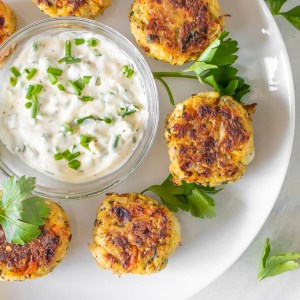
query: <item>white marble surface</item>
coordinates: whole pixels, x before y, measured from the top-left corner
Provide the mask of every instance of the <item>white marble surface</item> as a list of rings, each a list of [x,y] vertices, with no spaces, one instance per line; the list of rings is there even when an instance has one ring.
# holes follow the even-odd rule
[[[275,17],[285,41],[290,58],[294,78],[296,97],[296,127],[294,145],[290,164],[286,178],[277,202],[267,221],[254,241],[247,250],[233,266],[214,282],[188,300],[213,300],[217,299],[244,300],[296,300],[300,299],[300,269],[290,272],[258,282],[256,279],[260,257],[266,237],[270,237],[272,242],[273,248],[277,253],[288,251],[296,251],[300,252],[300,184],[299,178],[300,162],[300,120],[298,117],[300,113],[300,108],[297,102],[300,101],[300,53],[299,49],[300,41],[300,31],[295,30],[283,17]],[[283,7],[288,9],[300,4],[300,0],[291,0]]]

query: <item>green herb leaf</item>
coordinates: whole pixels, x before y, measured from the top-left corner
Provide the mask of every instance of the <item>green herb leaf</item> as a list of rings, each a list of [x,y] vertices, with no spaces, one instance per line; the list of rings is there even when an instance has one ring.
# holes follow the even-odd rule
[[[128,65],[124,65],[123,68],[123,73],[127,78],[131,78],[132,77],[134,73],[134,69],[130,68]]]
[[[63,70],[56,68],[50,66],[47,70],[48,73],[56,76],[61,76],[63,74]]]
[[[282,273],[292,270],[293,270],[299,267],[299,263],[294,260],[298,260],[300,257],[300,253],[288,253],[276,255],[270,257],[271,248],[270,244],[270,240],[271,239],[267,238],[265,244],[261,259],[258,275],[258,280],[261,280],[268,277],[275,276]]]
[[[88,46],[92,47],[96,47],[98,44],[98,40],[93,38],[92,38],[87,41],[88,45]]]
[[[271,12],[274,16],[279,15],[280,15],[286,18],[296,29],[300,30],[300,5],[297,6],[290,10],[286,12],[282,12],[281,10],[283,5],[288,1],[286,0],[265,0],[269,5]]]
[[[11,67],[10,70],[13,74],[14,75],[16,76],[14,77],[20,77],[21,75],[19,71],[16,67]]]
[[[130,105],[130,106],[123,108],[119,109],[121,110],[121,116],[124,118],[126,116],[132,115],[133,114],[138,111],[139,111],[139,107],[135,105]]]
[[[80,145],[87,149],[87,150],[91,151],[90,147],[89,149],[89,144],[93,141],[93,137],[84,135],[80,135],[81,140],[80,141]]]
[[[35,119],[37,115],[38,109],[38,97],[35,95],[33,95],[33,99],[32,112],[32,118]]]
[[[300,30],[300,5],[296,7],[287,12],[281,13],[280,14],[286,18],[296,29]]]
[[[17,83],[17,78],[11,77],[10,78],[10,83],[12,87],[15,87]]]
[[[85,40],[81,38],[78,38],[74,40],[76,46],[77,44],[77,46],[80,45],[81,45],[85,43]]]
[[[35,178],[31,177],[27,178],[24,176],[17,181],[15,177],[11,177],[3,181],[3,194],[0,203],[0,223],[5,233],[6,239],[9,243],[14,243],[22,245],[33,240],[35,238],[41,234],[39,227],[45,223],[44,219],[49,215],[49,210],[44,200],[38,197],[32,197],[31,194],[35,187],[36,183]]]
[[[36,67],[35,69],[34,67],[28,74],[26,77],[27,80],[29,81],[36,75],[37,71]]]
[[[171,174],[161,185],[154,185],[146,189],[143,193],[147,191],[151,191],[158,195],[163,203],[171,210],[176,212],[179,209],[190,212],[193,216],[201,218],[212,218],[216,216],[215,209],[215,203],[213,199],[208,195],[221,191],[214,188],[201,187],[203,186],[193,183],[187,183],[183,181],[181,186],[177,186],[173,183]]]
[[[221,96],[224,95],[232,96],[235,100],[240,101],[242,97],[250,91],[250,86],[246,84],[241,77],[237,76],[238,70],[233,65],[236,61],[238,57],[235,53],[239,50],[237,41],[228,38],[229,32],[222,32],[220,36],[202,53],[194,64],[188,69],[178,72],[153,72],[154,78],[162,82],[168,93],[172,105],[175,105],[173,96],[169,87],[165,81],[161,78],[168,77],[174,77],[192,79],[198,79],[201,84],[205,83],[213,87],[215,91],[220,93]],[[193,72],[195,76],[186,74]]]
[[[84,117],[80,119],[75,120],[75,123],[79,125],[83,124],[86,120],[102,121],[106,123],[107,124],[112,124],[113,120],[112,119],[107,117],[103,118],[99,118],[92,115],[91,115]]]
[[[68,163],[68,167],[72,169],[77,170],[80,168],[81,164],[81,162],[77,160],[74,160]]]

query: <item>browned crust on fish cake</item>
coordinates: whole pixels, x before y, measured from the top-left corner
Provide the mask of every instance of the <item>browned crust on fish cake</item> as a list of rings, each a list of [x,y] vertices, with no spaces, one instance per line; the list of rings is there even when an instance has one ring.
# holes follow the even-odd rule
[[[132,193],[123,195],[113,194],[109,195],[102,203],[98,211],[95,223],[94,236],[94,241],[90,248],[99,266],[105,269],[112,269],[114,273],[119,274],[131,273],[144,274],[148,274],[162,270],[166,265],[168,259],[180,242],[180,232],[179,223],[175,217],[168,209],[149,197],[142,195]]]
[[[94,18],[105,10],[109,6],[111,5],[112,0],[32,0],[43,12],[52,17],[67,16],[75,16],[89,18]]]
[[[15,14],[13,10],[5,3],[0,0],[0,44],[1,44],[10,36],[16,31],[17,25],[17,19]]]
[[[65,213],[61,207],[53,202],[47,201],[47,203],[50,209],[50,212],[45,224],[41,228],[41,235],[36,238],[32,241],[27,243],[23,246],[7,242],[3,230],[0,225],[0,280],[5,280],[10,281],[32,279],[46,275],[54,269],[63,258],[67,251],[71,237],[69,222]]]
[[[180,65],[187,61],[198,59],[198,57],[221,32],[224,25],[224,21],[217,0],[135,0],[129,15],[131,23],[131,30],[136,38],[138,44],[146,51],[149,56],[174,64]]]
[[[169,153],[171,161],[170,170],[177,185],[181,185],[181,181],[200,183],[209,186],[215,186],[224,183],[230,183],[239,179],[245,171],[245,166],[254,155],[254,150],[252,120],[244,107],[230,97],[221,97],[216,93],[203,93],[194,96],[178,105],[168,118],[166,123],[165,136],[169,149]],[[253,112],[255,107],[249,105],[247,108]]]

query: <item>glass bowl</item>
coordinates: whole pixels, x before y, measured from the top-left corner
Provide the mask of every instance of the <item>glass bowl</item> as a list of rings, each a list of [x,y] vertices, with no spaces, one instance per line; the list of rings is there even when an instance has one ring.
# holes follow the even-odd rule
[[[0,167],[7,176],[14,176],[19,177],[23,175],[37,177],[37,185],[34,194],[47,198],[55,199],[59,200],[64,199],[80,199],[95,196],[108,190],[120,183],[133,172],[146,155],[152,144],[157,128],[159,112],[158,98],[156,85],[150,69],[145,60],[138,50],[122,35],[109,27],[98,22],[86,19],[70,17],[63,17],[65,18],[47,19],[36,22],[20,30],[8,39],[4,44],[0,46],[0,78],[6,78],[3,76],[9,76],[9,69],[13,60],[20,51],[24,45],[30,41],[32,43],[37,37],[40,38],[46,35],[68,31],[88,31],[102,36],[120,48],[126,56],[130,57],[134,64],[136,71],[139,75],[144,88],[146,97],[145,102],[146,109],[149,114],[143,129],[143,135],[131,156],[119,169],[110,174],[95,180],[86,183],[72,183],[62,182],[33,169],[24,162],[17,156],[13,154],[0,142]],[[0,82],[0,92],[3,88],[3,79]]]

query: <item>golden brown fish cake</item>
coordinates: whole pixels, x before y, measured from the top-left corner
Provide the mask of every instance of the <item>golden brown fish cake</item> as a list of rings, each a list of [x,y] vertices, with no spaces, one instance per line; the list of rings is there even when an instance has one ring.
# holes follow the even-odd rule
[[[137,43],[145,50],[148,55],[157,59],[176,65],[181,65],[187,61],[196,60],[203,51],[219,36],[223,29],[224,25],[224,19],[221,13],[221,10],[217,0],[135,0],[129,13],[131,30],[136,39]]]
[[[198,183],[203,185],[212,187],[220,185],[223,183],[232,183],[239,179],[243,175],[246,165],[251,162],[255,155],[253,131],[252,121],[249,114],[255,111],[255,104],[245,107],[236,101],[232,97],[226,96],[220,97],[218,93],[212,92],[207,92],[192,96],[191,98],[177,105],[166,121],[165,136],[168,145],[170,158],[171,162],[170,167],[170,171],[173,176],[173,180],[176,185],[181,185],[182,181]]]
[[[111,269],[115,273],[119,275],[128,273],[143,274],[149,274],[161,271],[167,264],[168,259],[180,242],[181,237],[180,232],[180,225],[174,214],[165,207],[149,197],[134,193],[121,195],[115,194],[110,194],[100,205],[95,223],[93,243],[90,245],[90,249],[99,266],[105,269]]]
[[[33,279],[47,275],[50,272],[61,262],[65,255],[69,246],[71,235],[68,217],[62,208],[54,202],[47,200],[46,202],[50,210],[49,216],[47,218],[45,223],[41,228],[41,235],[36,238],[32,241],[27,243],[23,246],[10,243],[7,242],[2,228],[0,225],[0,281],[11,281]]]
[[[46,14],[52,17],[73,16],[81,17],[86,18],[94,18],[101,13],[108,7],[112,4],[112,0],[33,0],[34,3]]]
[[[15,14],[13,10],[5,3],[0,0],[0,44],[1,44],[10,36],[16,31],[17,25],[17,19]]]

